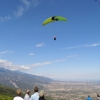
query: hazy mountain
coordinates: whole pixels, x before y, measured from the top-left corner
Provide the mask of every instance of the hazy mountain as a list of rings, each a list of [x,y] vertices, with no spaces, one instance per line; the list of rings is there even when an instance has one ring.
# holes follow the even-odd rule
[[[33,75],[24,73],[23,72],[15,71],[7,70],[9,69],[0,68],[0,84],[1,84],[11,87],[15,88],[28,89],[33,89],[34,86],[39,86],[39,88],[43,88],[43,85],[47,84],[53,81],[55,81],[51,79],[46,77]]]

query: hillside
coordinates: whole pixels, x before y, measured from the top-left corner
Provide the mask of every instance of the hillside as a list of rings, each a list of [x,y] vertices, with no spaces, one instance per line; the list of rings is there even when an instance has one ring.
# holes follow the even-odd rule
[[[12,100],[15,95],[16,95],[16,91],[13,89],[12,88],[6,87],[2,85],[0,85],[0,100]]]
[[[1,84],[14,88],[20,88],[24,90],[29,89],[33,89],[33,87],[37,85],[38,86],[40,86],[38,87],[42,89],[44,84],[47,84],[53,81],[55,81],[51,79],[46,77],[38,76],[24,73],[17,71],[12,71],[7,69],[1,68],[0,69],[0,84]]]
[[[0,100],[13,100],[13,99],[16,95],[16,90],[2,85],[0,83]],[[46,99],[49,100],[55,100],[51,97],[49,96],[46,96]],[[25,94],[22,94],[22,96],[23,98]]]

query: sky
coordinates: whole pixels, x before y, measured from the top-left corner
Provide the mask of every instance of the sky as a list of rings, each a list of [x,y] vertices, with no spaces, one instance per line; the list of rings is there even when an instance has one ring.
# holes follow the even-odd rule
[[[4,68],[12,70],[16,70],[35,75],[43,76],[48,77],[53,79],[64,80],[96,80],[100,79],[100,24],[100,0],[94,1],[96,0],[0,0],[0,68]],[[69,22],[61,21],[53,22],[48,24],[42,27],[42,23],[48,18],[53,16],[60,16],[65,17],[68,21]],[[52,40],[55,35],[57,37],[56,41]]]

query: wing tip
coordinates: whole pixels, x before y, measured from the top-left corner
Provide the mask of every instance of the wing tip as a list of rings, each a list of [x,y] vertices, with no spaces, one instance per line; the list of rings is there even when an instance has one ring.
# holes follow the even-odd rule
[[[42,23],[42,26],[44,26],[44,23]]]

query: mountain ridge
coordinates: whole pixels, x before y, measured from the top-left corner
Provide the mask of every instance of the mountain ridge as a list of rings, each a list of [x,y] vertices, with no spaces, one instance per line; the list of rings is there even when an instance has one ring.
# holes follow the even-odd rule
[[[47,84],[54,81],[55,80],[42,76],[38,76],[30,74],[24,73],[25,72],[16,71],[12,71],[4,68],[0,68],[0,84],[1,84],[11,87],[16,88],[27,89],[31,89],[35,86],[40,86],[38,87],[43,88],[43,84]]]

